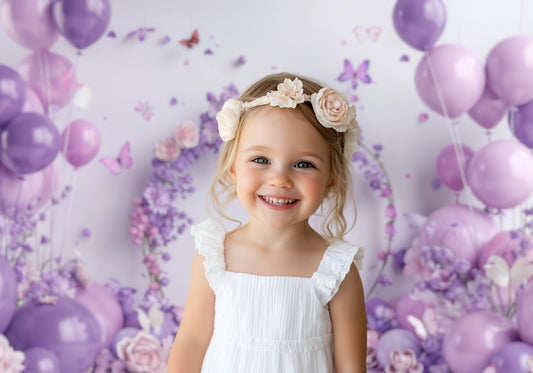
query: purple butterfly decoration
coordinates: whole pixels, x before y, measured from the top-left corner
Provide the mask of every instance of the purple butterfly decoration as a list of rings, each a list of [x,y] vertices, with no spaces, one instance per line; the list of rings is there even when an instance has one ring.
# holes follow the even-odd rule
[[[137,39],[141,42],[143,42],[149,33],[155,31],[155,28],[149,27],[142,27],[140,28],[135,30],[128,33],[126,37],[128,38],[137,37]]]
[[[117,158],[109,157],[104,157],[99,159],[102,164],[114,175],[117,175],[121,173],[122,169],[129,169],[132,164],[132,159],[130,153],[130,144],[128,140],[122,147],[118,157]]]
[[[365,59],[358,67],[356,71],[351,63],[348,59],[344,59],[344,71],[338,76],[337,80],[343,82],[351,79],[352,85],[352,89],[356,89],[358,85],[358,81],[366,84],[373,82],[368,74],[368,70],[370,61]]]

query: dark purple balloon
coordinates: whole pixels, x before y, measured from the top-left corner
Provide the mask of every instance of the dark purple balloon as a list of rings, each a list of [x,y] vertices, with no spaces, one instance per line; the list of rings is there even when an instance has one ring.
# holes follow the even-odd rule
[[[0,160],[7,168],[17,174],[27,174],[39,171],[50,165],[54,160],[59,151],[60,143],[60,136],[58,131],[54,124],[45,116],[37,113],[23,113],[18,115],[4,126],[0,132]]]
[[[15,273],[9,263],[5,258],[0,256],[0,334],[3,333],[9,324],[15,312],[17,303],[17,282]]]
[[[140,328],[130,327],[127,327],[120,329],[115,335],[111,344],[110,349],[114,356],[118,358],[117,345],[118,342],[125,338],[134,338],[141,330]]]
[[[518,110],[515,112],[510,112],[508,118],[509,124],[512,131],[515,137],[522,143],[529,148],[533,148],[533,101],[530,102],[518,107]]]
[[[17,309],[13,318],[5,334],[15,350],[26,350],[33,347],[42,347],[48,349],[57,356],[61,366],[61,372],[76,373],[83,373],[93,364],[101,348],[101,331],[99,323],[90,311],[79,302],[71,298],[59,297],[54,305],[40,304],[29,302]]]
[[[25,102],[26,96],[26,87],[24,82],[18,73],[13,69],[4,65],[0,65],[0,126],[6,123],[21,112]]]
[[[83,49],[89,46],[98,40],[104,33],[109,25],[111,14],[111,9],[109,0],[54,0],[52,7],[52,17],[60,33],[74,46],[79,49]]]
[[[502,347],[491,356],[488,365],[494,365],[497,373],[531,373],[530,369],[528,365],[528,360],[533,358],[533,346],[523,342],[510,342]]]
[[[436,43],[440,37],[444,29],[446,21],[446,10],[444,5],[441,0],[398,0],[393,11],[393,21],[395,29],[401,39],[409,45],[421,51],[426,51],[432,48]]]
[[[56,373],[61,372],[60,363],[56,355],[49,350],[41,347],[34,347],[24,351],[25,355],[24,366],[25,366],[24,373]]]

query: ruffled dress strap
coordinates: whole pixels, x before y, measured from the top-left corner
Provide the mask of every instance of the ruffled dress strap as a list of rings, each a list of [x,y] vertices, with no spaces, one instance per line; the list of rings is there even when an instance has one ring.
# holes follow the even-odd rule
[[[206,273],[206,277],[210,286],[213,290],[215,292],[221,281],[221,277],[224,275],[226,266],[224,256],[224,243],[226,232],[223,226],[217,221],[213,219],[208,219],[191,227],[191,233],[195,240],[195,246],[199,253],[200,254],[205,257],[204,265]]]
[[[346,275],[349,271],[353,262],[359,272],[362,268],[364,253],[363,247],[353,245],[341,240],[337,240],[328,247],[317,270],[312,277],[313,285],[321,303],[325,305],[330,301],[337,292]]]

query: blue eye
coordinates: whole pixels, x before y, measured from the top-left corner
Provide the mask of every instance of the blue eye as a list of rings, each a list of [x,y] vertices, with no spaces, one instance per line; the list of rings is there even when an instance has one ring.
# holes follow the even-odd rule
[[[309,162],[305,161],[298,161],[295,166],[297,168],[315,168],[313,164]]]
[[[257,158],[252,159],[252,163],[253,162],[260,164],[265,165],[269,164],[269,161],[265,158],[261,157],[257,157]]]

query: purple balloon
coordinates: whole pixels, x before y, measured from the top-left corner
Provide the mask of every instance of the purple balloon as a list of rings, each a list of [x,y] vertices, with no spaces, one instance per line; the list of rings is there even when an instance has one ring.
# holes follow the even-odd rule
[[[18,67],[18,71],[20,75],[30,88],[33,89],[40,99],[47,112],[50,106],[54,106],[60,108],[69,103],[76,89],[77,82],[76,78],[74,65],[65,57],[59,54],[48,51],[39,51],[31,54],[22,60]]]
[[[533,346],[522,342],[511,342],[502,347],[491,356],[488,364],[494,366],[497,373],[531,373],[530,366],[528,365],[528,361],[533,358]]]
[[[422,321],[426,307],[423,301],[415,299],[411,294],[406,294],[398,299],[396,306],[396,318],[400,327],[415,333],[415,329],[411,322],[408,320],[410,316],[412,316]]]
[[[521,35],[507,38],[495,45],[488,54],[486,61],[486,71],[488,83],[491,90],[509,106],[519,106],[525,104],[533,99],[533,38]]]
[[[60,140],[60,136],[55,126],[46,116],[35,113],[21,113],[5,125],[0,132],[0,159],[4,165],[16,174],[27,174],[39,171],[50,165],[54,160],[59,150]]]
[[[511,130],[516,138],[523,144],[529,148],[533,148],[533,100],[521,106],[519,106],[517,112],[510,112],[508,118],[509,123]]]
[[[426,51],[432,48],[436,43],[440,37],[444,29],[446,22],[446,10],[444,5],[441,0],[398,0],[394,7],[393,14],[393,21],[395,29],[401,39],[409,45],[421,51]]]
[[[457,147],[462,150],[462,154],[457,155],[453,144],[447,146],[438,154],[436,162],[436,172],[441,182],[454,191],[461,191],[464,187],[462,176],[466,175],[466,169],[470,161],[474,154],[474,151],[465,145],[458,145]]]
[[[24,350],[25,356],[24,364],[25,368],[24,373],[56,373],[61,372],[60,364],[59,360],[55,354],[49,350],[45,348],[39,347],[28,348],[25,352]]]
[[[379,340],[376,352],[377,359],[380,365],[383,367],[387,366],[390,362],[390,356],[392,351],[397,350],[402,353],[409,349],[414,352],[416,356],[419,356],[421,352],[421,348],[420,343],[415,334],[410,331],[403,329],[391,329],[383,334]]]
[[[98,322],[89,310],[79,302],[71,298],[59,297],[54,305],[40,304],[29,302],[17,309],[10,325],[5,333],[13,348],[19,350],[26,350],[33,347],[41,347],[46,348],[56,355],[60,363],[62,372],[77,373],[83,373],[93,364],[101,348],[101,330]]]
[[[4,65],[0,65],[0,126],[2,126],[17,115],[20,114],[24,105],[26,97],[26,89],[25,84],[20,75],[13,69]]]
[[[428,51],[420,61],[415,72],[415,83],[418,94],[424,103],[433,111],[450,118],[455,118],[471,109],[480,98],[483,92],[486,82],[484,66],[476,55],[461,45],[446,44],[435,47]]]
[[[41,171],[29,174],[22,177],[15,174],[0,163],[0,214],[10,217],[13,217],[22,213],[26,213],[30,211],[35,212],[48,202],[58,185],[58,173],[53,164]]]
[[[469,163],[466,174],[468,183],[476,197],[487,206],[499,209],[511,208],[519,205],[528,199],[533,191],[533,158],[529,149],[516,140],[499,140],[490,143],[478,150]]]
[[[109,25],[111,14],[111,9],[109,0],[54,0],[52,4],[52,17],[59,31],[72,45],[79,49],[83,49],[89,46],[98,40],[103,34]]]
[[[504,101],[497,97],[490,89],[487,83],[480,98],[472,107],[468,112],[468,115],[477,123],[481,126],[487,129],[490,129],[496,126],[502,119],[507,111],[507,106]]]
[[[116,344],[122,340],[122,339],[127,338],[134,338],[141,330],[141,329],[133,327],[125,327],[117,332],[113,339],[110,349],[114,356],[118,358],[117,348]]]
[[[84,289],[79,289],[74,298],[85,305],[93,314],[100,325],[102,332],[101,344],[103,348],[108,348],[111,344],[116,333],[123,327],[124,319],[121,306],[110,290],[100,284],[92,283]]]
[[[17,303],[17,282],[15,272],[8,262],[4,257],[0,256],[0,334],[3,333],[9,324],[15,312]]]
[[[90,121],[79,119],[70,123],[61,134],[61,150],[67,160],[72,166],[77,167],[83,166],[92,160],[99,151],[101,143],[101,136],[98,127]]]
[[[533,318],[533,281],[530,281],[526,287],[520,295],[517,300],[517,309],[516,316],[517,320],[518,330],[520,337],[523,341],[533,345],[533,329],[531,326],[531,321]]]
[[[50,10],[50,0],[2,0],[0,3],[0,21],[9,36],[22,46],[32,50],[45,50],[50,48],[56,41],[60,35],[52,21]]]
[[[476,208],[460,204],[444,205],[433,212],[426,221],[420,233],[418,246],[444,246],[449,248],[455,252],[457,258],[467,259],[473,268],[477,265],[481,247],[487,243],[499,231],[499,227],[495,220],[487,213]]]
[[[502,316],[491,311],[477,311],[467,314],[455,320],[448,329],[443,341],[443,355],[447,363],[453,372],[458,373],[464,373],[481,372],[487,365],[492,354],[507,343],[514,341],[518,339],[518,335],[514,325],[510,320]]]

